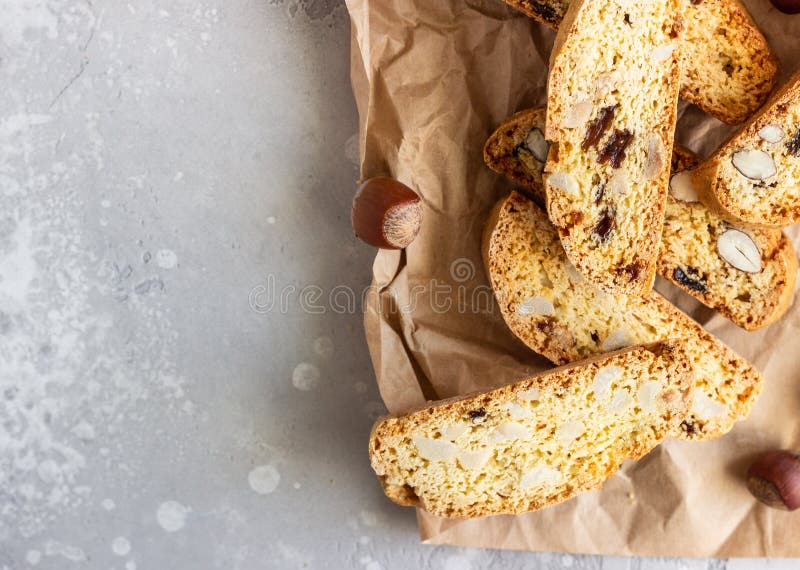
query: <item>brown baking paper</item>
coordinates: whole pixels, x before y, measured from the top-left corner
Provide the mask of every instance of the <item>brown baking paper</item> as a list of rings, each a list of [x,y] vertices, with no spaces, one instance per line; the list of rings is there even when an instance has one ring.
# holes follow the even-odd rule
[[[547,63],[554,33],[494,0],[346,0],[352,19],[352,80],[360,117],[362,176],[391,175],[416,189],[424,199],[424,223],[419,237],[405,252],[380,251],[373,265],[373,284],[365,303],[365,330],[381,394],[390,412],[402,412],[425,401],[496,387],[551,366],[509,334],[491,294],[480,258],[481,231],[489,209],[512,185],[483,166],[482,146],[493,129],[512,112],[545,102]],[[751,415],[720,440],[697,443],[669,440],[638,462],[629,462],[599,490],[537,513],[459,521],[438,519],[419,510],[421,540],[430,543],[584,553],[686,556],[800,556],[800,515],[764,508],[749,495],[742,481],[747,466],[757,452],[773,448],[800,448],[800,302],[781,320],[767,329],[748,334],[662,281],[657,287],[704,326],[750,360],[766,375],[766,387]],[[746,2],[782,61],[782,81],[800,65],[800,16],[781,15],[765,0]],[[731,129],[682,103],[677,139],[702,154],[708,155]],[[798,228],[789,229],[795,245],[800,245]]]

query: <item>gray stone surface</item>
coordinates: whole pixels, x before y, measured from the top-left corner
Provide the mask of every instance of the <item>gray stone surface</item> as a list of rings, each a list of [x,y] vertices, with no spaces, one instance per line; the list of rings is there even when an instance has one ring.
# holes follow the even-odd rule
[[[325,302],[338,285],[359,290],[368,283],[373,251],[352,239],[347,212],[356,174],[356,116],[348,79],[349,24],[343,6],[332,0],[130,0],[0,0],[0,341],[0,568],[200,569],[323,568],[348,569],[435,568],[465,570],[480,568],[679,569],[726,568],[725,561],[633,559],[484,551],[418,545],[413,512],[385,501],[367,463],[366,442],[371,420],[382,411],[362,333],[360,313]],[[727,569],[796,568],[795,562],[730,561]],[[321,288],[322,302],[309,295],[307,285]],[[270,288],[281,296],[270,306]]]

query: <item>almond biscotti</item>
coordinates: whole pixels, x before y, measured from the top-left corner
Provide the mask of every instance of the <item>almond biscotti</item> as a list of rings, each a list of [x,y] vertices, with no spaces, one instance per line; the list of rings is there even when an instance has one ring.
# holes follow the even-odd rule
[[[689,416],[682,424],[682,437],[693,440],[715,438],[730,430],[735,421],[747,415],[761,390],[763,379],[756,369],[655,292],[651,291],[639,296],[611,295],[603,293],[584,279],[567,260],[556,234],[543,211],[531,201],[514,192],[497,204],[486,226],[483,244],[484,263],[501,312],[511,331],[529,347],[558,365],[634,344],[652,342],[669,338],[683,338],[687,341],[695,372],[694,404]]]
[[[699,164],[699,157],[684,149],[676,147],[673,156],[673,171],[657,268],[658,273],[746,330],[755,330],[773,323],[785,313],[793,301],[798,267],[797,255],[788,237],[778,229],[750,229],[733,226],[699,202],[689,170]]]
[[[521,513],[550,506],[600,486],[617,471],[624,460],[641,457],[678,429],[691,404],[692,370],[683,341],[668,341],[647,346],[640,346],[559,368],[489,392],[443,401],[407,415],[380,418],[372,429],[369,447],[371,463],[388,497],[400,504],[419,506],[437,516],[456,518]]]
[[[680,98],[697,105],[706,112],[729,124],[738,124],[744,121],[764,103],[775,84],[778,72],[777,60],[763,35],[743,5],[737,0],[682,0],[683,35],[682,46],[684,62]],[[558,28],[571,0],[504,0],[510,5],[528,15],[554,28]]]
[[[770,99],[766,105],[704,163],[694,171],[693,175],[704,202],[730,221],[755,227],[783,227],[800,221],[800,71]]]
[[[708,306],[718,310],[733,322],[747,330],[754,330],[771,324],[785,313],[792,301],[797,271],[797,257],[791,243],[783,233],[774,229],[745,229],[732,226],[699,202],[689,171],[699,163],[699,158],[689,151],[676,146],[673,153],[670,194],[667,198],[665,220],[656,272]],[[535,108],[519,112],[500,125],[487,141],[484,151],[485,161],[489,167],[515,181],[543,203],[544,197],[542,174],[547,148],[544,138],[545,108]]]
[[[573,0],[560,26],[551,57],[545,138],[552,143],[544,171],[548,214],[557,229],[568,258],[589,281],[608,293],[640,294],[652,286],[664,214],[675,125],[679,78],[678,8],[681,0],[655,0],[622,4],[617,0]]]

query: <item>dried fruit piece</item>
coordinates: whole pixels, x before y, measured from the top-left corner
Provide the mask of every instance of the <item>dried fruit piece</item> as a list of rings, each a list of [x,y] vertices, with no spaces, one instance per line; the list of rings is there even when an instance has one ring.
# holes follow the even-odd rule
[[[770,143],[779,143],[785,136],[783,130],[779,126],[773,125],[767,125],[763,127],[758,131],[759,137],[766,141]]]
[[[616,129],[612,134],[599,154],[597,161],[601,164],[605,164],[609,162],[613,168],[619,168],[626,157],[626,150],[635,136],[627,129],[622,130]]]
[[[747,472],[747,488],[759,501],[771,507],[790,511],[800,508],[800,454],[791,451],[777,450],[764,453],[751,465]]]
[[[761,272],[762,266],[761,254],[753,240],[745,233],[739,230],[733,229],[729,229],[720,235],[717,242],[717,246],[718,252],[723,259],[739,270],[751,273]]]
[[[669,186],[671,195],[675,198],[682,201],[691,203],[699,200],[698,194],[693,182],[690,171],[684,171],[676,174],[671,177]]]
[[[788,151],[792,156],[796,157],[800,156],[800,128],[799,126],[796,132],[791,141],[788,142],[786,146]]]
[[[769,179],[777,174],[777,168],[771,156],[762,150],[744,149],[733,154],[732,159],[733,166],[744,176],[749,179],[754,180],[761,181]]]
[[[690,267],[683,269],[679,267],[676,267],[673,272],[673,278],[682,285],[694,291],[703,293],[707,291],[706,279],[696,268]]]
[[[619,269],[618,272],[626,275],[631,282],[638,278],[639,274],[641,270],[641,264],[638,262],[632,262]]]
[[[532,129],[526,137],[525,145],[537,161],[544,163],[547,159],[549,149],[549,145],[546,140],[541,130],[537,128]]]
[[[616,110],[618,105],[603,107],[598,114],[598,116],[589,123],[586,134],[582,142],[581,147],[583,151],[587,151],[591,148],[595,147],[600,141],[613,122]]]
[[[602,201],[605,194],[605,184],[600,184],[593,189],[594,201],[595,204],[599,204]]]
[[[599,219],[592,230],[592,234],[598,238],[601,243],[606,241],[614,228],[615,224],[616,213],[614,207],[605,207],[601,212]]]

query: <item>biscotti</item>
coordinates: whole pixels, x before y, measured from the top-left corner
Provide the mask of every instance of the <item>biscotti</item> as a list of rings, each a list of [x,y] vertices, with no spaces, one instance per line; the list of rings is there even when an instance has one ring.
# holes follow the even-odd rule
[[[673,153],[670,193],[667,199],[664,228],[657,264],[657,273],[707,305],[718,310],[733,322],[747,330],[754,330],[771,324],[785,313],[793,299],[797,270],[797,256],[789,239],[777,229],[747,229],[733,227],[699,202],[689,171],[699,163],[699,158],[689,151],[676,146]],[[509,177],[543,203],[544,197],[542,178],[544,160],[539,158],[548,154],[543,136],[545,121],[545,107],[521,111],[502,123],[488,139],[484,151],[484,158],[490,168]],[[737,246],[743,242],[750,257],[743,257]]]
[[[407,415],[380,418],[372,429],[369,448],[372,467],[381,480],[387,496],[399,504],[419,506],[437,516],[455,518],[521,513],[547,507],[599,486],[618,470],[623,460],[641,457],[676,430],[686,415],[691,402],[692,370],[684,342],[671,341],[637,347],[559,368],[489,392],[443,401]]]
[[[777,60],[763,35],[743,5],[737,0],[682,0],[683,33],[682,44],[684,62],[680,93],[680,98],[697,105],[706,112],[729,124],[742,123],[766,101],[776,82],[778,71]],[[559,26],[570,4],[570,0],[504,0],[510,5],[524,13],[554,28]]]
[[[754,227],[783,227],[800,221],[800,71],[770,99],[764,108],[696,170],[693,175],[703,201],[729,221]]]
[[[673,338],[683,338],[687,341],[695,372],[695,402],[689,416],[682,424],[682,437],[692,440],[714,438],[730,430],[735,421],[747,415],[761,390],[763,379],[756,369],[655,292],[647,292],[641,296],[607,295],[582,278],[568,262],[555,232],[543,211],[531,201],[514,192],[496,205],[486,226],[483,244],[484,263],[502,315],[513,334],[533,350],[557,364],[575,361],[625,346]]]
[[[657,0],[623,5],[616,0],[573,0],[560,26],[551,57],[545,138],[552,143],[545,168],[545,185],[548,213],[559,234],[568,258],[584,277],[608,293],[637,294],[652,288],[663,220],[674,134],[680,73],[677,36],[679,0]]]
[[[783,315],[791,304],[794,296],[798,265],[797,255],[788,237],[781,230],[736,228],[698,201],[689,170],[698,164],[700,158],[686,150],[676,146],[673,156],[673,171],[657,268],[658,273],[746,330],[755,330],[773,323]]]

